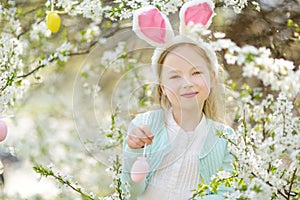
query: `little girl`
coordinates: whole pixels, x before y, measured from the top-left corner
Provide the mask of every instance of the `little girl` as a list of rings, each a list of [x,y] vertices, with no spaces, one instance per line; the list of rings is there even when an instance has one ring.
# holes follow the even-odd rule
[[[129,125],[128,134],[124,141],[124,152],[122,181],[129,183],[131,199],[148,200],[186,200],[191,198],[193,194],[192,190],[197,188],[202,182],[209,184],[212,176],[216,174],[219,170],[232,171],[231,165],[233,158],[227,147],[228,141],[217,136],[217,132],[221,131],[225,134],[233,134],[232,129],[218,122],[221,118],[221,109],[223,102],[221,96],[222,89],[218,79],[218,68],[216,55],[205,42],[196,42],[182,34],[165,41],[164,45],[157,48],[152,58],[153,70],[158,80],[157,94],[161,109],[147,112],[136,116]],[[138,182],[132,182],[130,175],[130,170],[136,158],[142,155],[145,147],[146,154],[150,164],[150,170],[145,180]],[[231,190],[221,185],[217,194],[208,190],[205,196],[198,199],[214,200],[223,199],[222,194]],[[200,1],[201,9],[207,1]],[[196,5],[190,3],[188,7]]]

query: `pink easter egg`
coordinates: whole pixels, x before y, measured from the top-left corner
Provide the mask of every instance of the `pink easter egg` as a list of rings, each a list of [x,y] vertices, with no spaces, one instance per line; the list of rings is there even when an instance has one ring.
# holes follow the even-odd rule
[[[0,142],[4,141],[7,135],[7,126],[5,122],[1,120],[0,121]]]
[[[148,160],[146,157],[138,157],[134,164],[133,165],[131,169],[131,179],[135,182],[139,182],[143,181],[146,177],[149,171],[150,167]]]

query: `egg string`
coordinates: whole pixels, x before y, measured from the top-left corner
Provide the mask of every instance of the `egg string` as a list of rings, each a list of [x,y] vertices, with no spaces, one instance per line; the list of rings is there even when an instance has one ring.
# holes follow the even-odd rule
[[[54,9],[54,0],[51,0],[51,10],[53,13]]]
[[[146,142],[144,148],[143,153],[143,157],[147,157],[146,154],[146,149],[147,145]]]
[[[151,156],[152,149],[151,147],[148,153],[148,156],[147,155],[147,150],[146,152],[147,144],[144,144],[146,145],[142,148],[144,148],[143,151],[143,157],[149,157]]]

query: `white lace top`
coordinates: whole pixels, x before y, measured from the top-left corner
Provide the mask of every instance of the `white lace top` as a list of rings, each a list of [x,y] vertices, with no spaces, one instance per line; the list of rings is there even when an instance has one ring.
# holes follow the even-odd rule
[[[162,161],[162,162],[158,168],[153,174],[145,191],[137,200],[151,200],[155,199],[170,200],[186,200],[192,197],[193,192],[190,190],[196,189],[201,180],[201,175],[199,171],[199,159],[198,155],[200,150],[207,135],[207,127],[206,118],[204,114],[201,121],[194,131],[187,132],[181,129],[175,121],[171,112],[169,112],[167,120],[167,126],[169,141],[172,146],[172,150]]]

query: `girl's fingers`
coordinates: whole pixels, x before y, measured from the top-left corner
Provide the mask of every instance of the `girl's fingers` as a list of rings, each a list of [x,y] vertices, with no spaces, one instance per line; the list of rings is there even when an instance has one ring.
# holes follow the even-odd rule
[[[149,140],[153,141],[151,140],[155,137],[154,136],[148,126],[144,125],[142,125],[138,128],[143,132],[144,136],[146,136]]]
[[[131,136],[128,136],[127,141],[127,143],[130,148],[135,149],[143,147],[144,143],[140,140],[138,140],[135,138]]]
[[[154,136],[151,131],[147,126],[143,125],[140,126],[135,128],[129,133],[127,140],[127,143],[130,148],[134,148],[134,149],[138,148],[142,148],[145,144],[151,144],[154,137]]]
[[[154,136],[151,131],[148,127],[149,126],[143,125],[142,125],[138,127],[137,135],[136,136],[145,143],[147,144],[151,144],[154,137]]]

